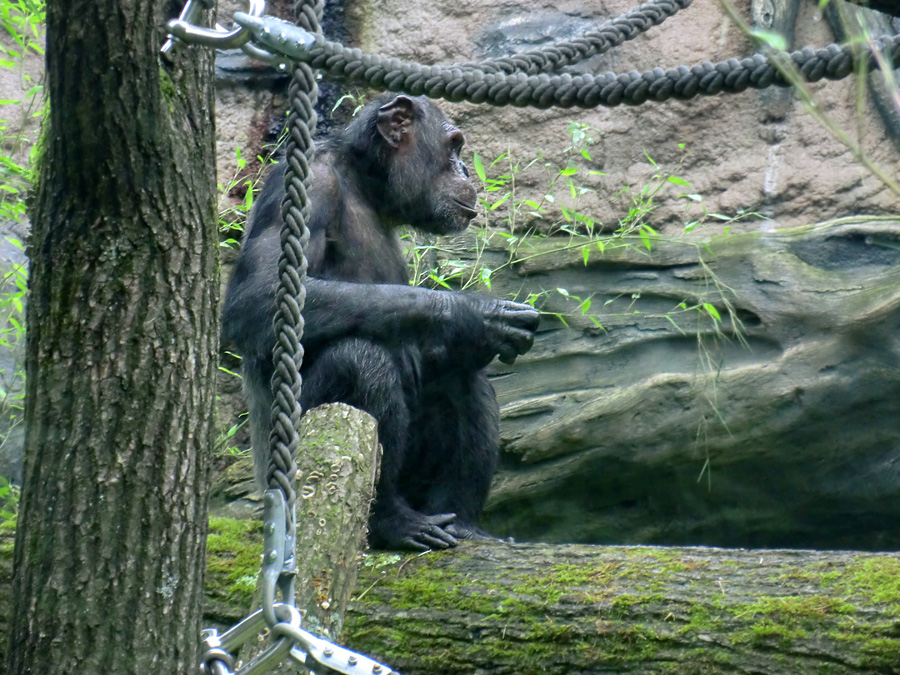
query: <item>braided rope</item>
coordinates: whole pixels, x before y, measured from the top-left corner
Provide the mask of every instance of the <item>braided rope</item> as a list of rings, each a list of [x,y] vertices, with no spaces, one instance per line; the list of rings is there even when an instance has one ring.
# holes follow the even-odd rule
[[[301,342],[304,326],[302,313],[306,296],[304,284],[308,264],[304,252],[310,238],[306,223],[309,216],[309,202],[305,186],[314,154],[313,135],[317,122],[315,110],[318,89],[313,68],[306,63],[296,63],[289,92],[292,108],[288,123],[289,136],[286,157],[288,164],[285,179],[286,195],[282,205],[283,225],[281,232],[282,253],[278,263],[279,285],[276,296],[277,306],[275,325],[277,339],[273,354],[275,370],[272,380],[274,401],[272,413],[271,455],[267,473],[268,483],[271,488],[281,489],[289,507],[293,507],[296,497],[293,483],[298,469],[294,457],[299,444],[297,430],[302,411],[299,401],[302,382],[300,371],[304,353]],[[324,0],[299,0],[295,5],[299,26],[312,33],[319,33]],[[293,514],[293,508],[288,508],[288,513]]]
[[[508,74],[518,72],[533,75],[544,72],[554,72],[565,66],[574,64],[593,56],[602,54],[664,22],[668,18],[691,5],[694,0],[652,0],[602,24],[599,28],[584,33],[571,41],[556,43],[548,47],[499,58],[454,66],[469,70],[480,70],[484,72],[503,72]]]
[[[684,100],[700,95],[741,92],[749,88],[761,89],[771,86],[790,86],[773,61],[787,58],[806,82],[844,79],[863,61],[870,70],[879,67],[873,53],[880,50],[891,62],[900,57],[900,36],[880,38],[865,52],[854,45],[842,46],[835,44],[819,49],[807,48],[791,53],[758,54],[739,60],[734,58],[715,64],[709,62],[664,70],[658,67],[642,73],[635,71],[619,74],[610,72],[597,75],[544,74],[529,76],[524,73],[485,73],[473,68],[434,66],[424,66],[371,54],[328,41],[319,35],[308,56],[308,63],[338,81],[452,101],[543,108],[591,108],[599,106],[636,105],[649,101]]]

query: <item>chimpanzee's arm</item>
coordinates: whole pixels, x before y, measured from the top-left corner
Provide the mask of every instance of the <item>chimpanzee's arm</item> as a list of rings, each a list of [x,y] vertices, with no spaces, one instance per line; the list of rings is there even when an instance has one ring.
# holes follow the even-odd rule
[[[435,358],[456,353],[458,358],[475,362],[478,367],[486,365],[496,354],[507,363],[531,347],[539,315],[531,306],[475,294],[444,292],[402,285],[380,284],[364,284],[307,278],[304,334],[302,340],[307,349],[348,336],[367,337],[388,345],[413,342]],[[258,278],[241,279],[237,273],[229,291],[223,319],[223,335],[226,342],[234,344],[245,356],[266,357],[274,346],[275,274],[266,283]]]

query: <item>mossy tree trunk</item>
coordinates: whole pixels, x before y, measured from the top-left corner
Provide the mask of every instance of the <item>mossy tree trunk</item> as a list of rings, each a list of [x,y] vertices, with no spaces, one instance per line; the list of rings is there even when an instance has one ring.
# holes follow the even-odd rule
[[[345,622],[346,644],[408,675],[472,673],[499,675],[626,673],[741,673],[791,675],[802,673],[900,673],[900,560],[896,555],[871,553],[689,548],[560,546],[465,542],[458,550],[415,557],[370,555],[361,569],[357,588],[365,590],[354,602]]]
[[[33,214],[27,344],[26,461],[15,551],[15,570],[8,673],[196,673],[207,519],[208,456],[213,440],[218,331],[218,259],[216,230],[211,58],[204,50],[191,50],[171,72],[158,61],[165,22],[179,11],[181,3],[152,0],[48,0],[46,66],[50,107],[40,179]]]

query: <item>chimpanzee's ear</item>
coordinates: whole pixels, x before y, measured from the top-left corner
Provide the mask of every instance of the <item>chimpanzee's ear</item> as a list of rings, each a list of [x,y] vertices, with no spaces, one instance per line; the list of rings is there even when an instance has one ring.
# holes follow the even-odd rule
[[[377,124],[377,129],[385,141],[393,148],[399,148],[409,143],[412,139],[414,132],[413,128],[415,113],[415,102],[406,95],[398,95],[393,101],[379,108]]]

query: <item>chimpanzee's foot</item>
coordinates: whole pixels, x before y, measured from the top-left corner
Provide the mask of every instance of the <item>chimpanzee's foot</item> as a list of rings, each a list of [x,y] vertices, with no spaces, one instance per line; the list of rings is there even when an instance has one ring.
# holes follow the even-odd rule
[[[374,515],[370,520],[369,544],[373,548],[389,550],[409,549],[418,551],[443,550],[457,545],[457,539],[450,531],[456,518],[455,514],[439,514],[427,516],[410,509],[404,509],[402,513],[394,513]]]
[[[498,539],[476,526],[462,523],[457,521],[447,525],[444,529],[458,540],[496,540]]]

